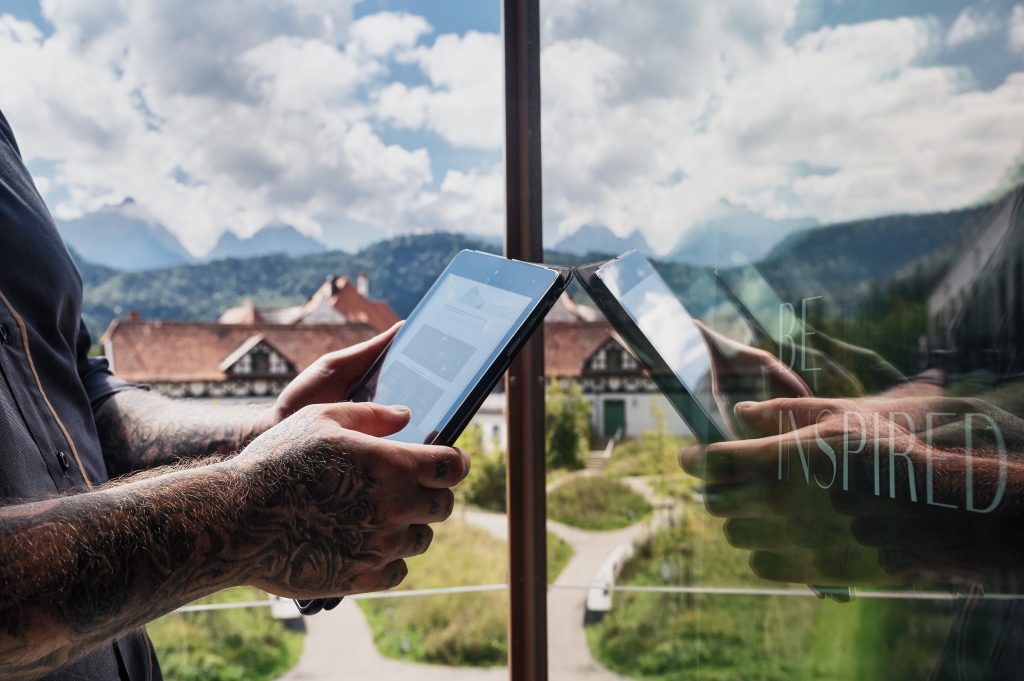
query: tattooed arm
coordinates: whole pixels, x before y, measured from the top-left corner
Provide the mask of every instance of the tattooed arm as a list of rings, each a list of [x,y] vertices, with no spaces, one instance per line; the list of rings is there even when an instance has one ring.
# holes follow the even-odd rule
[[[231,585],[250,584],[288,597],[312,598],[383,589],[396,585],[407,573],[403,558],[425,551],[433,534],[426,523],[441,521],[451,513],[454,497],[449,489],[468,473],[468,458],[452,448],[397,443],[377,438],[398,431],[408,422],[409,412],[366,403],[307,407],[256,439],[239,455],[226,461],[169,470],[159,475],[128,480],[75,496],[0,508],[0,678],[29,680],[53,671],[106,642],[189,601]]]
[[[217,455],[227,455],[238,451],[270,425],[270,408],[265,405],[237,405],[213,407],[184,400],[175,400],[142,390],[127,390],[116,394],[103,402],[94,413],[102,450],[112,477],[148,468]]]
[[[96,410],[95,417],[104,457],[113,476],[144,469],[219,454],[224,455],[239,451],[251,440],[289,415],[308,405],[339,402],[347,398],[355,384],[391,340],[398,325],[388,331],[358,345],[325,355],[305,370],[288,385],[273,405],[217,406],[167,398],[141,390],[129,390],[118,393],[104,401]]]

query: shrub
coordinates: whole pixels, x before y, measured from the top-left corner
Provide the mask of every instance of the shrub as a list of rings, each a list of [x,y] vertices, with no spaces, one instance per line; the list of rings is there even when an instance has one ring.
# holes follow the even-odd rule
[[[470,425],[455,444],[470,457],[472,462],[470,474],[456,489],[460,502],[469,504],[497,512],[506,512],[506,476],[505,457],[495,446],[490,452],[483,447],[483,433],[478,425]]]
[[[189,613],[171,613],[153,622],[148,628],[165,677],[173,681],[262,681],[276,678],[292,667],[297,661],[302,649],[303,633],[286,629],[283,623],[272,618],[268,608],[260,607]],[[266,594],[254,588],[240,587],[223,591],[199,602],[234,602],[266,599]]]
[[[589,448],[590,434],[590,407],[577,383],[570,380],[564,387],[558,380],[553,380],[548,388],[546,398],[546,429],[547,463],[550,468],[564,468],[575,469],[582,468]]]
[[[548,495],[548,516],[553,519],[580,528],[594,530],[608,530],[626,527],[639,521],[651,511],[651,507],[645,499],[617,480],[602,477],[585,475],[577,477],[559,486]]]

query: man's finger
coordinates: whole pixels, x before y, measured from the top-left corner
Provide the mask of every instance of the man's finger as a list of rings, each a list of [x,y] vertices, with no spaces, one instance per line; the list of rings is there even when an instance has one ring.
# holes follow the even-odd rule
[[[838,413],[843,410],[842,406],[837,400],[816,398],[777,398],[760,402],[739,402],[734,409],[735,415],[752,430],[762,435],[779,434],[798,429],[813,425],[829,413]]]
[[[397,559],[382,567],[363,573],[353,580],[350,591],[354,593],[364,593],[388,590],[397,586],[404,580],[408,573],[408,567],[404,559]]]
[[[417,481],[422,487],[436,489],[453,487],[466,477],[470,468],[470,462],[469,457],[456,448],[432,446],[421,446],[416,448],[415,452],[417,471]]]
[[[335,420],[341,427],[376,437],[381,437],[397,433],[408,424],[411,414],[408,408],[400,405],[386,406],[373,403],[365,403],[348,402],[332,405],[325,413]]]
[[[421,524],[409,526],[398,550],[395,555],[402,558],[420,555],[426,552],[432,541],[434,534],[432,529],[429,525]]]

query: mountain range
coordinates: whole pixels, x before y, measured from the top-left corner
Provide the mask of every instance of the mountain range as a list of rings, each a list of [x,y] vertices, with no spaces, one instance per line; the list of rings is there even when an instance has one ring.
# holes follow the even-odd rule
[[[330,274],[353,276],[365,271],[369,276],[371,297],[385,299],[401,317],[408,314],[456,252],[468,248],[500,253],[498,245],[458,234],[436,233],[392,238],[371,245],[353,254],[337,251],[298,256],[270,255],[224,262],[213,261],[138,272],[116,270],[77,259],[85,281],[84,317],[97,336],[112,320],[133,310],[148,319],[215,320],[223,310],[250,296],[260,306],[293,305],[305,300]],[[881,287],[912,268],[925,266],[933,273],[946,264],[966,237],[991,208],[986,206],[945,213],[889,216],[797,231],[776,244],[757,267],[786,300],[806,295],[824,295],[836,300],[847,300],[862,293],[869,284]],[[699,266],[662,259],[654,263],[671,287],[680,291],[693,281]],[[563,265],[577,264],[619,254],[618,243],[613,251],[583,255],[556,250],[545,252],[545,262]]]
[[[321,253],[329,250],[323,243],[312,237],[303,234],[290,225],[277,224],[264,227],[250,237],[241,238],[231,231],[224,232],[211,252],[206,256],[206,260],[217,260],[227,258],[247,258],[273,254],[281,254],[294,256]]]
[[[722,200],[715,208],[715,216],[690,228],[663,259],[703,266],[716,266],[726,261],[733,252],[738,251],[747,259],[753,262],[760,260],[780,241],[796,231],[819,224],[814,218],[772,219],[740,206]],[[556,243],[554,250],[578,255],[599,254],[621,254],[631,249],[650,256],[656,252],[640,231],[635,230],[623,238],[604,225],[585,224]]]
[[[666,257],[670,260],[710,267],[714,267],[729,260],[731,255],[737,251],[749,261],[756,262],[765,257],[775,245],[792,233],[818,224],[814,218],[772,219],[743,207],[722,201],[719,205],[719,215],[695,226],[688,231]]]
[[[76,219],[57,222],[57,227],[68,246],[82,258],[93,263],[125,271],[141,271],[193,264],[206,260],[216,260],[228,258],[248,258],[273,254],[297,256],[326,252],[328,247],[314,238],[303,234],[290,225],[274,224],[266,226],[251,236],[243,238],[230,231],[224,232],[211,252],[203,258],[197,258],[188,252],[173,233],[146,213],[135,201],[130,198],[120,204],[105,207]]]
[[[649,256],[652,251],[647,241],[639,230],[635,230],[625,237],[620,237],[605,225],[585,224],[569,235],[563,238],[554,246],[554,250],[578,255],[599,254],[612,254],[617,255],[630,250],[636,250]]]
[[[162,225],[147,215],[141,207],[130,198],[118,205],[105,207],[97,211],[69,221],[57,221],[57,227],[68,246],[85,259],[95,263],[122,270],[140,270],[170,267],[189,264],[195,261],[192,255],[182,247],[177,238]]]

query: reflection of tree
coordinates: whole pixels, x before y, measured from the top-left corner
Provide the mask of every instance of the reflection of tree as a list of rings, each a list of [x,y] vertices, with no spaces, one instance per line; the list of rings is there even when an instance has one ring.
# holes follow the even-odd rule
[[[873,350],[905,374],[914,374],[922,368],[918,339],[928,333],[927,298],[936,280],[935,270],[919,262],[909,275],[884,282],[873,282],[862,297],[851,299],[837,305],[812,311],[808,321],[809,326],[835,339],[840,339],[851,346]],[[851,366],[842,357],[835,357],[842,365]],[[813,336],[807,340],[813,345],[816,341]]]

